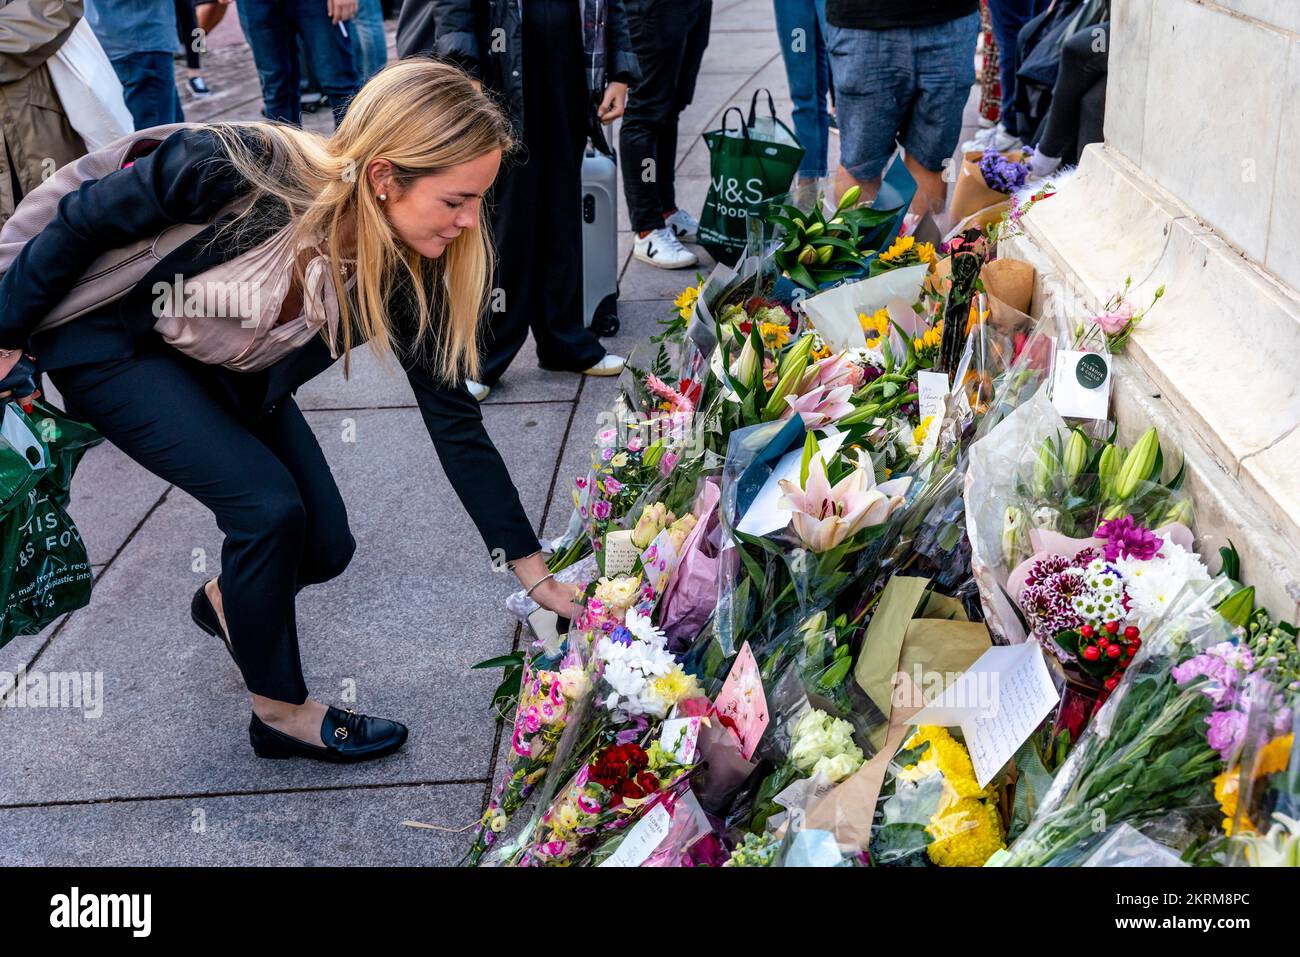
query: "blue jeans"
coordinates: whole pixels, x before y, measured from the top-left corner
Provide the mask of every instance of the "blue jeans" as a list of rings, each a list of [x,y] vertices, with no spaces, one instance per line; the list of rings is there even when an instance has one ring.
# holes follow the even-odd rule
[[[828,173],[829,115],[827,105],[831,76],[826,41],[825,0],[774,0],[776,26],[793,106],[793,122],[796,135],[805,151],[797,174],[803,178],[820,178]]]
[[[184,120],[179,96],[176,86],[172,53],[155,51],[133,54],[110,61],[122,85],[126,105],[133,118],[135,129],[139,130]]]
[[[841,165],[856,179],[867,182],[880,176],[898,144],[925,169],[938,172],[952,155],[960,138],[964,109],[975,79],[974,58],[981,17],[976,13],[934,26],[867,30],[828,26],[827,41],[836,80],[837,118],[841,136]]]
[[[1016,75],[1019,67],[1018,42],[1018,33],[1025,23],[1046,9],[1048,0],[989,0],[988,4],[991,23],[998,52],[1001,96],[1001,122],[1009,134],[1019,135],[1017,120],[1014,107],[1016,95]]]
[[[299,43],[310,63],[322,91],[329,99],[336,126],[341,122],[348,104],[360,85],[353,61],[351,39],[329,18],[326,0],[240,0],[236,5],[245,37],[252,51],[262,87],[265,117],[273,121],[284,121],[297,125],[301,124],[300,75],[298,60]],[[350,36],[350,24],[344,24]]]
[[[354,62],[358,73],[359,84],[363,84],[387,63],[387,49],[381,0],[360,0],[357,13],[347,24],[350,36]]]

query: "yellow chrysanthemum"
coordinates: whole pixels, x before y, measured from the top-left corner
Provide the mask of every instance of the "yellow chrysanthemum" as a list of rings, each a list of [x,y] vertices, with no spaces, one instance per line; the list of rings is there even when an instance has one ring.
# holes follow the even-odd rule
[[[1005,847],[1004,835],[997,811],[992,803],[967,797],[946,802],[925,828],[932,839],[926,850],[931,862],[940,867],[981,867],[996,852]]]
[[[904,749],[918,746],[924,740],[928,745],[915,768],[923,773],[913,775],[913,779],[938,771],[960,798],[984,798],[988,793],[978,786],[970,757],[964,745],[954,739],[947,729],[939,726],[921,726],[909,741],[904,745]]]
[[[689,319],[699,295],[699,288],[696,286],[691,286],[683,290],[674,300],[674,304],[678,310],[680,316],[684,319]]]
[[[695,677],[679,668],[674,668],[671,672],[654,680],[651,685],[652,691],[657,698],[670,704],[675,704],[679,701],[701,695],[702,691]]]
[[[760,327],[760,335],[764,344],[768,349],[775,350],[781,348],[789,341],[791,334],[788,326],[769,322],[761,322]]]
[[[1271,739],[1256,756],[1253,778],[1257,780],[1287,769],[1294,740],[1293,733]],[[1214,794],[1224,816],[1223,828],[1226,835],[1232,836],[1233,824],[1237,812],[1240,771],[1240,767],[1233,767],[1220,773],[1214,780]],[[1255,829],[1248,818],[1243,818],[1241,831],[1254,833]]]
[[[888,263],[897,261],[907,254],[913,247],[915,240],[913,236],[900,236],[894,242],[885,252],[880,254],[878,258],[882,262]]]
[[[920,262],[930,264],[934,262],[936,258],[936,254],[934,246],[930,243],[920,243],[915,247],[917,256]]]
[[[888,333],[890,320],[887,307],[877,310],[870,318],[864,313],[860,313],[858,319],[866,337],[866,344],[868,348],[875,348]]]

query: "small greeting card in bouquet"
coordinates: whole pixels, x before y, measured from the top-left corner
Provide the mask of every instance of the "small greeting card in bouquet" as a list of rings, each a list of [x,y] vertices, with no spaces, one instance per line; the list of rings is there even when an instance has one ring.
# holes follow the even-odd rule
[[[722,688],[715,700],[714,710],[723,724],[732,730],[741,743],[741,754],[746,761],[751,758],[769,722],[769,713],[758,666],[748,641],[742,647]]]
[[[653,590],[656,599],[662,596],[680,561],[680,556],[672,540],[672,536],[669,529],[665,528],[652,541],[640,556],[646,582]]]

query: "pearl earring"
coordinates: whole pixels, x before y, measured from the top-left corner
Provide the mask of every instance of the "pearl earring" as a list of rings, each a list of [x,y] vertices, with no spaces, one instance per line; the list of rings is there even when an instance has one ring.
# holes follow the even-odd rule
[[[386,193],[382,193],[378,195],[378,201],[382,202],[386,201],[387,197]]]

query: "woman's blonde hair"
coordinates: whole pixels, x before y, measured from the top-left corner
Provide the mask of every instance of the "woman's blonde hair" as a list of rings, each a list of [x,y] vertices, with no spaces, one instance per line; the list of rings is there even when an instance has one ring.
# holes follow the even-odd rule
[[[384,214],[382,205],[367,183],[366,167],[380,157],[392,163],[394,183],[403,190],[418,179],[512,146],[508,122],[501,109],[457,67],[418,57],[391,63],[369,80],[350,103],[345,119],[331,136],[273,123],[218,124],[212,127],[236,171],[252,184],[251,198],[276,197],[290,213],[294,246],[323,239],[340,308],[345,368],[356,328],[382,358],[420,348],[432,350],[431,368],[449,383],[476,376],[478,367],[478,331],[492,271],[492,248],[484,220],[479,229],[463,231],[437,260],[426,259],[398,239]],[[397,342],[389,319],[388,296],[396,284],[410,287],[416,319],[413,341]],[[345,290],[343,268],[346,257],[339,235],[351,218],[355,244],[355,310]],[[300,284],[305,263],[294,262]],[[251,207],[237,223],[250,220]]]

